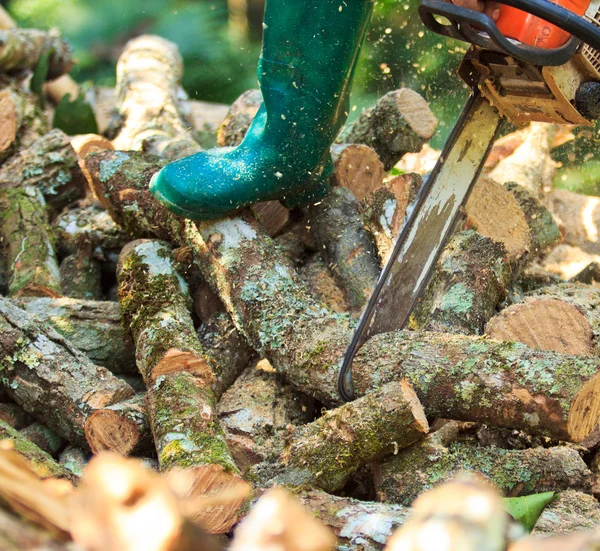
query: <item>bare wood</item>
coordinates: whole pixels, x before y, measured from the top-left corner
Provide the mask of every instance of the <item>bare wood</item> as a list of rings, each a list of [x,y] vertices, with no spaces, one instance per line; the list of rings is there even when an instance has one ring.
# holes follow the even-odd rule
[[[153,442],[144,400],[144,394],[140,393],[128,400],[95,411],[86,419],[85,430],[86,439],[93,453],[97,454],[103,451],[110,451],[123,456],[134,455],[142,456],[149,453],[153,447]]]
[[[102,365],[114,373],[138,373],[135,361],[135,348],[130,335],[121,326],[121,309],[119,303],[104,301],[87,301],[62,297],[57,299],[47,298],[23,298],[12,301],[19,307],[50,325],[60,334],[97,365]]]
[[[491,178],[502,184],[509,182],[515,182],[526,188],[537,197],[542,197],[553,189],[553,180],[556,169],[556,165],[550,155],[551,147],[558,125],[534,122],[529,126],[527,136],[519,147],[509,156],[499,162],[489,174]]]
[[[369,146],[362,144],[334,144],[331,148],[332,157],[334,162],[334,172],[332,177],[335,184],[345,187],[351,191],[358,201],[362,201],[371,193],[382,186],[385,173],[383,165],[375,151]]]
[[[264,202],[260,202],[252,206],[252,211],[261,224],[267,234],[271,237],[273,237],[284,231],[290,220],[290,215],[289,210],[282,205],[279,201],[268,201]]]
[[[246,551],[250,549],[258,549],[275,548],[281,551],[327,551],[334,548],[336,541],[333,533],[301,506],[296,498],[281,488],[275,488],[262,495],[249,514],[235,531],[235,536],[230,548],[233,551]]]
[[[144,35],[129,41],[117,62],[117,106],[122,122],[112,145],[118,150],[143,150],[173,159],[185,156],[199,151],[200,147],[190,135],[189,125],[184,122],[176,99],[182,95],[181,84],[183,69],[181,56],[175,44],[158,36]]]
[[[537,521],[532,534],[540,536],[562,535],[574,532],[578,530],[600,529],[600,506],[595,498],[587,494],[572,489],[561,492],[544,510]]]
[[[322,249],[326,260],[334,277],[345,294],[347,303],[351,309],[359,309],[363,307],[370,295],[380,273],[379,259],[373,242],[363,225],[358,211],[359,207],[356,199],[348,189],[341,187],[336,187],[320,202],[310,207],[309,214],[309,223],[317,244]]]
[[[112,143],[104,137],[96,134],[82,134],[71,137],[71,145],[80,158],[85,158],[87,154],[93,151],[114,150]]]
[[[600,321],[600,299],[597,289],[592,286],[581,284],[570,284],[566,283],[542,288],[522,301],[507,308],[491,320],[486,327],[486,334],[496,339],[521,342],[533,348],[544,350],[553,350],[561,353],[586,355],[599,353]]]
[[[4,359],[2,363],[3,381],[11,397],[28,412],[42,421],[70,442],[86,446],[83,428],[86,417],[95,409],[126,399],[133,394],[133,390],[102,367],[97,366],[56,332],[5,299],[0,299],[0,327],[2,334],[0,345]]]
[[[473,189],[465,206],[466,219],[464,225],[465,229],[471,228],[494,241],[503,245],[507,253],[509,260],[518,262],[528,253],[531,247],[530,231],[523,211],[515,197],[501,185],[489,178],[482,177],[478,180]]]
[[[566,244],[580,248],[589,254],[600,254],[600,197],[583,195],[566,190],[555,189],[549,197],[550,209],[555,216],[559,219],[565,234],[564,239]]]
[[[306,484],[331,492],[341,489],[352,474],[359,468],[388,453],[403,449],[426,435],[429,428],[422,406],[412,388],[406,381],[391,383],[374,392],[331,411],[312,423],[298,428],[294,431],[282,455],[286,469],[280,480]]]
[[[33,186],[41,191],[49,205],[58,212],[73,201],[85,195],[85,180],[78,164],[78,158],[70,143],[68,136],[58,129],[54,129],[47,134],[37,139],[26,148],[22,149],[0,168],[0,189],[11,189],[17,187]]]
[[[386,547],[386,551],[424,551],[435,548],[431,543],[431,534],[436,534],[436,542],[445,541],[448,549],[460,549],[466,551],[505,551],[507,543],[508,517],[498,493],[475,477],[462,477],[433,489],[420,496],[413,504],[413,514],[391,538]]]
[[[0,230],[6,255],[9,274],[9,295],[13,297],[28,296],[42,296],[57,297],[61,295],[60,272],[54,249],[55,239],[48,221],[45,201],[40,191],[32,187],[26,187],[6,190],[0,193],[0,203],[2,210],[0,217]]]
[[[133,460],[127,460],[113,454],[104,454],[92,460],[86,470],[83,482],[71,501],[72,533],[74,541],[84,549],[92,551],[101,551],[111,549],[122,551],[131,551],[142,548],[149,551],[191,551],[201,548],[210,551],[218,551],[220,547],[204,530],[183,515],[182,506],[164,478],[143,467]],[[152,522],[148,522],[148,511],[160,511],[158,515],[152,517]]]
[[[407,152],[418,152],[426,141],[432,137],[437,126],[437,120],[429,108],[428,103],[417,93],[405,87],[388,93],[378,100],[374,107],[363,112],[357,121],[343,129],[338,139],[338,143],[361,143],[372,147],[377,153],[386,171],[391,169],[401,158]]]

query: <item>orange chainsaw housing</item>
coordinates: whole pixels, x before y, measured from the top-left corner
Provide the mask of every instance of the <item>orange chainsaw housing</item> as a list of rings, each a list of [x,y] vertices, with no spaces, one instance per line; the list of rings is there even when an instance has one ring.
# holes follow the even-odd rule
[[[524,44],[545,49],[557,48],[565,44],[570,37],[569,33],[547,22],[540,18],[509,6],[501,5],[499,18],[496,22],[497,26],[505,37],[517,40]],[[578,15],[583,16],[592,0],[559,0],[554,3]]]

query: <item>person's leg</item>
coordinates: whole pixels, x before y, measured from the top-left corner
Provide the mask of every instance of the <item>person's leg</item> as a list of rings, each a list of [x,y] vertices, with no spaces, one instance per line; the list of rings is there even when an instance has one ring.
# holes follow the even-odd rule
[[[327,178],[330,167],[329,148],[347,118],[349,93],[354,69],[372,12],[373,0],[266,0],[263,47],[258,72],[264,102],[241,145],[234,149],[224,148],[203,152],[167,165],[152,180],[151,189],[160,200],[175,212],[194,219],[208,219],[220,217],[257,201],[279,199],[291,205],[317,200],[327,191]]]

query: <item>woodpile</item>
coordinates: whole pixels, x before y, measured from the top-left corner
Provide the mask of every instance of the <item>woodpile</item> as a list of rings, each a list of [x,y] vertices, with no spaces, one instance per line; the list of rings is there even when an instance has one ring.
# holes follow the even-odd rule
[[[387,173],[397,162],[424,167],[432,152],[423,148],[438,124],[423,98],[405,88],[386,95],[344,130],[333,148],[332,192],[319,203],[290,211],[272,200],[218,221],[195,223],[177,217],[160,205],[147,189],[151,176],[167,162],[200,150],[199,135],[210,131],[221,145],[239,145],[261,103],[260,91],[249,91],[229,108],[188,101],[181,87],[182,61],[175,45],[159,37],[145,36],[130,41],[119,61],[116,90],[95,91],[97,116],[114,122],[99,125],[103,135],[67,136],[44,125],[42,102],[21,79],[33,62],[19,47],[25,31],[13,33],[15,58],[5,61],[0,47],[0,111],[6,130],[0,143],[0,260],[0,549],[208,551],[276,548],[293,551],[470,549],[479,550],[591,549],[600,542],[600,317],[597,200],[550,189],[551,149],[567,137],[563,129],[540,124],[504,137],[497,143],[407,329],[376,336],[362,345],[353,367],[356,401],[344,405],[335,387],[339,367],[363,307],[423,182],[419,173]],[[557,494],[527,537],[507,513],[501,496],[522,497],[549,491]],[[70,66],[53,34],[30,34],[36,45],[54,51],[53,78]]]

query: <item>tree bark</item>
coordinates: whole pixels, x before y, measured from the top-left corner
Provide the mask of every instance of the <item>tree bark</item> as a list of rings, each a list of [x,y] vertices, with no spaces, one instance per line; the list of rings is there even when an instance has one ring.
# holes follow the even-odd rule
[[[556,496],[553,502],[545,508],[535,525],[532,535],[544,536],[568,534],[580,530],[591,530],[600,528],[600,506],[595,498],[589,495],[573,489],[567,489]]]
[[[233,103],[230,107],[225,118],[217,130],[217,145],[221,147],[234,147],[240,144],[244,138],[255,116],[263,101],[261,91],[256,89],[252,89],[245,92],[238,98]]]
[[[65,441],[56,433],[45,425],[39,422],[35,422],[20,431],[21,435],[28,440],[53,457],[56,458],[61,450],[65,447]]]
[[[68,445],[61,453],[59,457],[59,464],[74,475],[80,479],[83,475],[84,469],[87,463],[87,455],[81,448],[70,445]]]
[[[321,253],[315,253],[301,266],[298,269],[299,276],[305,284],[310,292],[332,311],[340,313],[346,313],[349,309],[345,296],[328,268],[327,264],[323,259]]]
[[[87,416],[94,410],[127,398],[133,394],[133,390],[102,367],[97,366],[52,329],[13,305],[7,299],[0,299],[0,327],[1,333],[0,346],[4,358],[0,367],[3,374],[3,382],[11,397],[28,412],[45,423],[63,437],[73,443],[86,446],[83,428]]]
[[[93,256],[93,248],[90,239],[85,235],[81,235],[79,239],[79,246],[77,252],[64,258],[60,265],[60,277],[62,294],[71,298],[86,300],[100,300],[102,294],[101,289],[101,265]]]
[[[22,407],[15,403],[9,402],[2,402],[0,405],[0,419],[15,429],[20,430],[32,424],[33,420],[32,418]]]

